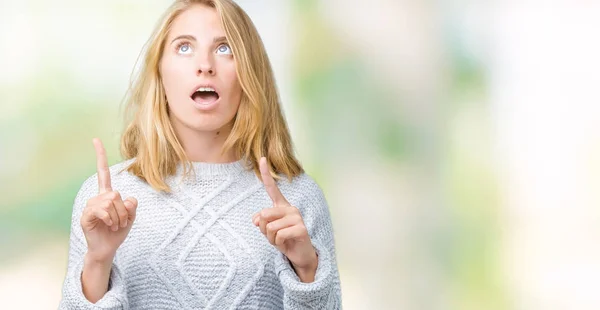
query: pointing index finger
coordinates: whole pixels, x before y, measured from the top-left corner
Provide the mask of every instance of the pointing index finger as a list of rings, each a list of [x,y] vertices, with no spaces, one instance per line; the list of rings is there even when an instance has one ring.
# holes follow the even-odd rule
[[[97,160],[97,169],[99,190],[101,194],[108,191],[112,191],[110,173],[108,165],[106,153],[103,145],[100,139],[94,137],[93,142],[95,148]]]
[[[282,204],[287,203],[287,201],[280,191],[270,173],[267,165],[267,161],[266,157],[261,157],[259,164],[259,168],[261,173],[262,181],[269,196],[275,204]]]

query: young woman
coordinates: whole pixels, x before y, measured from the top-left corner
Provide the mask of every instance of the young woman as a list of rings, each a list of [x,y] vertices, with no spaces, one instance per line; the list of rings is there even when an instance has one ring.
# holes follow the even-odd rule
[[[175,1],[167,11],[148,43],[143,65],[131,88],[128,104],[130,120],[122,137],[121,150],[126,161],[108,168],[104,147],[99,140],[94,139],[98,173],[84,182],[76,197],[73,209],[68,268],[60,308],[71,309],[341,309],[340,285],[329,210],[321,189],[303,170],[293,153],[289,132],[282,114],[272,70],[260,37],[248,16],[232,0]]]

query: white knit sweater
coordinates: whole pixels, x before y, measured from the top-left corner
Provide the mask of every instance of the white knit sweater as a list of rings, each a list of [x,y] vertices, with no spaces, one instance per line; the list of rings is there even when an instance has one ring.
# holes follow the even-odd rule
[[[290,204],[299,208],[318,256],[318,267],[314,283],[301,283],[286,257],[275,248],[252,222],[252,215],[264,208],[271,207],[272,203],[259,178],[250,170],[245,169],[242,161],[221,164],[193,163],[195,175],[183,181],[181,165],[176,175],[168,178],[167,182],[172,188],[172,193],[160,193],[152,189],[147,183],[123,170],[132,160],[111,166],[112,187],[124,197],[132,196],[138,200],[137,217],[127,238],[117,251],[110,276],[109,291],[95,304],[90,303],[82,293],[81,274],[87,246],[80,224],[80,217],[87,200],[98,194],[97,175],[92,176],[84,182],[75,199],[73,209],[68,267],[59,309],[341,309],[340,283],[336,261],[332,228],[328,207],[320,187],[306,174],[295,177],[291,183],[284,178],[277,182],[281,191]]]

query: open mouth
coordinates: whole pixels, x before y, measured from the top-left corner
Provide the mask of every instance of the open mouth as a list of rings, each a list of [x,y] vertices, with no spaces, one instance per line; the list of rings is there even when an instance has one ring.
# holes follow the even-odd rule
[[[203,104],[206,105],[211,104],[215,102],[219,99],[219,95],[218,93],[214,88],[210,87],[200,87],[191,95],[191,99],[195,102],[199,104]]]

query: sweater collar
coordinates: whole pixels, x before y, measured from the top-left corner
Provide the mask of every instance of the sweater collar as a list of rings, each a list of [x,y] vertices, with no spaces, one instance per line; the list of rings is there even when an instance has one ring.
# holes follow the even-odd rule
[[[233,162],[223,163],[195,162],[191,162],[192,166],[192,172],[196,177],[200,179],[204,178],[227,177],[234,176],[240,173],[245,170],[246,165],[246,161],[242,159]],[[177,175],[182,175],[184,164],[179,164],[177,168]]]

